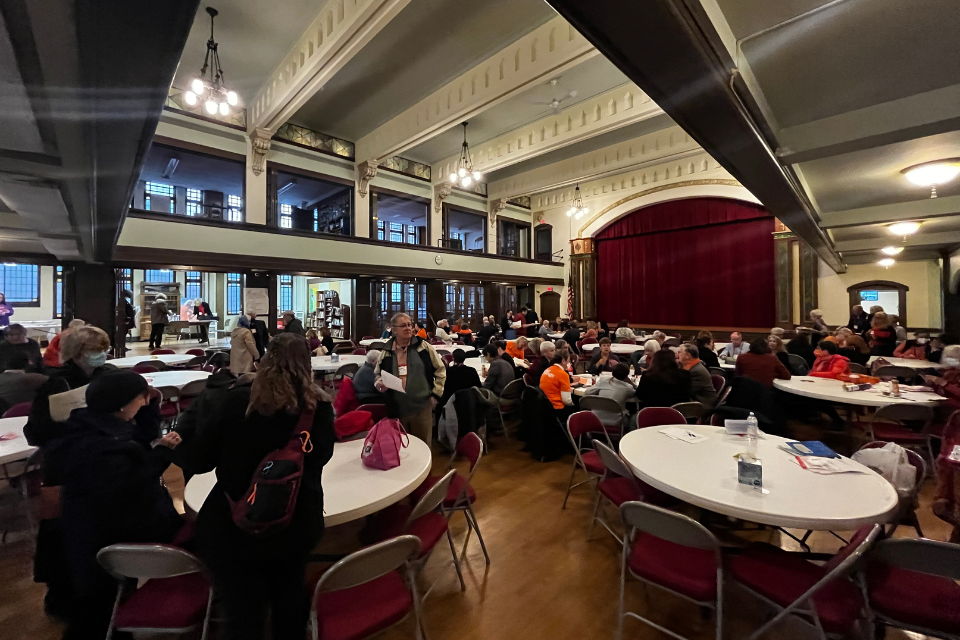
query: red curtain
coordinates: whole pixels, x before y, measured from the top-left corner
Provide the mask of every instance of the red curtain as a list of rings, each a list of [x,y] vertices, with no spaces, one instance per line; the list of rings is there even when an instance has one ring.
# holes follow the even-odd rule
[[[597,296],[599,317],[611,323],[626,318],[632,323],[697,326],[771,327],[775,320],[774,218],[760,206],[738,201],[714,198],[701,198],[668,202],[641,209],[620,219],[598,235]]]

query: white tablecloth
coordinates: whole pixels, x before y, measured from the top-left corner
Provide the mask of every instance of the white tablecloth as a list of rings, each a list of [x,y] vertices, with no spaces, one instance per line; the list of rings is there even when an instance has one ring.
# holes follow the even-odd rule
[[[914,369],[934,369],[943,368],[943,365],[925,360],[889,357],[882,357],[891,365],[911,368]],[[868,362],[868,366],[872,365],[880,356],[871,356]]]
[[[642,351],[644,345],[638,344],[630,345],[632,344],[613,343],[611,346],[611,352],[618,354],[630,354],[637,351]],[[583,351],[590,352],[599,347],[599,344],[593,343],[583,345]]]
[[[149,355],[139,356],[132,356],[108,360],[108,363],[119,368],[131,368],[141,363],[158,362],[168,365],[184,364],[197,356],[185,354],[163,354],[153,356]]]
[[[843,389],[843,383],[839,380],[806,376],[794,376],[789,380],[774,380],[774,388],[797,395],[836,403],[863,406],[878,407],[893,404],[917,404],[934,406],[945,399],[933,392],[902,392],[902,398],[895,398],[891,396],[885,396],[873,390],[848,392]]]
[[[333,363],[330,356],[317,356],[312,358],[312,370],[320,372],[336,372],[342,365],[350,363],[355,363],[362,366],[366,360],[366,355],[348,355],[340,355],[339,362]]]
[[[211,374],[207,371],[203,371],[183,370],[185,371],[164,371],[142,375],[150,384],[154,388],[171,386],[180,389],[192,382],[208,378]]]
[[[325,466],[322,473],[322,486],[324,494],[324,521],[326,526],[333,526],[355,520],[376,512],[404,498],[420,485],[430,472],[432,462],[431,449],[422,441],[412,435],[409,439],[409,446],[401,450],[401,466],[386,471],[367,468],[362,464],[360,456],[363,445],[363,439],[335,444],[332,458]],[[185,503],[197,513],[216,482],[216,471],[194,476],[185,488]]]
[[[11,433],[16,435],[13,439],[0,441],[0,464],[6,464],[25,460],[37,450],[37,447],[33,447],[27,444],[25,437],[23,435],[23,429],[27,422],[28,417],[22,417],[4,418],[0,419],[0,435]]]
[[[742,437],[726,435],[724,428],[705,426],[688,426],[689,431],[709,436],[709,440],[693,444],[671,438],[659,432],[664,427],[651,427],[630,432],[621,440],[620,451],[639,479],[662,491],[694,505],[730,516],[773,526],[818,530],[851,531],[865,524],[886,523],[896,510],[898,498],[895,490],[883,477],[857,463],[849,462],[865,473],[821,475],[802,469],[793,457],[777,448],[787,439],[766,435],[758,442],[758,456],[761,460],[764,493],[738,482],[736,454],[747,451],[747,442]]]

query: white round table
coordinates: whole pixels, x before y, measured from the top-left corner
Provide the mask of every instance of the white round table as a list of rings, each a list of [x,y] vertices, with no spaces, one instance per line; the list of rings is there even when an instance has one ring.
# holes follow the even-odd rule
[[[660,425],[629,432],[620,442],[621,453],[639,479],[664,492],[691,504],[730,516],[773,526],[812,530],[849,531],[866,524],[887,522],[897,510],[898,496],[893,486],[877,473],[855,462],[845,460],[864,472],[829,475],[821,475],[801,468],[793,457],[778,448],[787,439],[765,434],[758,442],[757,452],[762,464],[762,480],[765,493],[738,482],[736,454],[747,451],[747,442],[742,437],[727,435],[723,427],[691,426],[687,429],[698,434],[709,436],[709,440],[693,444],[671,438],[660,432]]]
[[[182,364],[190,361],[197,356],[186,354],[164,354],[158,355],[130,356],[106,361],[109,364],[119,368],[131,368],[141,363],[159,362],[168,365],[173,365]]]
[[[476,349],[476,347],[471,345],[472,346],[453,344],[455,345],[430,345],[435,351],[440,352],[452,353],[457,350],[466,351],[472,351]]]
[[[565,334],[566,333],[556,332],[552,332],[554,333],[549,333],[547,334],[550,338],[555,340],[558,339],[562,339]]]
[[[141,374],[153,388],[162,387],[174,387],[181,389],[188,384],[200,380],[205,380],[211,375],[208,371],[179,370],[177,371],[162,371],[154,373]]]
[[[360,340],[359,345],[363,347],[368,347],[375,342],[379,342],[386,343],[389,338],[374,338],[370,339],[366,339]]]
[[[897,366],[906,367],[914,369],[932,369],[943,368],[943,365],[925,360],[910,359],[906,358],[887,357],[883,357],[890,365]],[[870,366],[881,356],[871,356],[866,365]]]
[[[0,440],[0,464],[5,464],[22,461],[27,459],[38,449],[28,444],[23,434],[23,429],[29,418],[25,417],[0,418],[0,436],[14,434],[13,439]]]
[[[618,354],[628,354],[643,350],[643,344],[633,344],[611,343],[611,352]],[[595,343],[584,344],[582,348],[585,351],[591,351],[599,347],[599,344]]]
[[[322,473],[322,484],[324,496],[324,522],[326,526],[339,525],[369,515],[397,502],[411,493],[420,485],[430,472],[432,461],[430,449],[423,441],[411,435],[408,446],[400,451],[401,466],[386,471],[369,468],[363,465],[360,457],[364,440],[356,440],[335,444],[332,458],[325,466]],[[206,498],[216,483],[216,471],[195,475],[185,487],[184,501],[194,512],[198,512]]]
[[[354,363],[362,366],[366,361],[366,355],[354,355],[346,354],[339,357],[339,362],[332,362],[330,356],[317,356],[312,358],[312,369],[317,372],[334,372],[345,364]]]
[[[894,404],[913,404],[934,406],[945,399],[932,392],[915,392],[901,391],[902,398],[886,396],[875,390],[871,390],[848,392],[843,389],[843,382],[833,379],[804,376],[794,376],[789,380],[774,380],[774,387],[782,391],[805,397],[836,403],[872,407],[878,407]]]

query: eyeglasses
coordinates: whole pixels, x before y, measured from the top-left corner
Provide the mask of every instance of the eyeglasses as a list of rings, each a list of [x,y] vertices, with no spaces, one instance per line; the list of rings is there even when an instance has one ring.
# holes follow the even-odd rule
[[[410,323],[406,323],[404,324],[399,324],[393,326],[396,328],[412,328],[414,324]]]

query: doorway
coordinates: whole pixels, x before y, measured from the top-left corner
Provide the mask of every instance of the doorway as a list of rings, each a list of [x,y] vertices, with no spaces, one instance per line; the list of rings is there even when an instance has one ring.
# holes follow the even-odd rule
[[[560,316],[560,294],[555,291],[550,291],[540,294],[540,315],[542,320],[547,321],[553,321]]]

